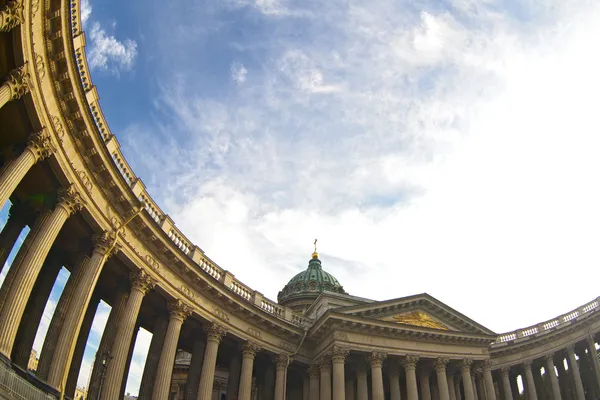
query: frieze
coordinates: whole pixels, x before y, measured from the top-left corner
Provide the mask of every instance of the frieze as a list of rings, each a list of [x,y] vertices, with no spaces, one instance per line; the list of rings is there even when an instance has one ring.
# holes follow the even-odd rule
[[[62,144],[65,132],[64,127],[60,119],[56,116],[52,116],[51,118],[52,124],[55,130],[59,142]]]
[[[190,299],[195,300],[195,296],[192,290],[188,287],[184,285],[181,285],[179,290]]]
[[[144,259],[148,265],[149,266],[154,270],[158,272],[160,268],[160,264],[149,254],[147,254],[144,258]]]
[[[333,338],[337,340],[349,341],[349,338],[347,334],[343,332],[335,331],[333,335]]]
[[[247,333],[256,338],[261,338],[261,332],[258,330],[251,327],[246,330]]]
[[[73,165],[72,163],[71,165],[75,173],[78,177],[81,183],[87,192],[91,194],[93,186],[93,185],[90,178],[88,177],[86,172],[77,170]]]
[[[280,347],[288,351],[292,352],[294,349],[293,345],[290,343],[282,341],[280,344]]]
[[[217,307],[216,306],[213,310],[214,315],[218,317],[218,318],[227,322],[229,322],[229,316],[221,309]]]
[[[33,19],[35,18],[37,11],[38,13],[40,2],[40,0],[31,0],[31,15],[32,23],[33,25]]]
[[[43,57],[37,53],[34,52],[34,58],[35,68],[37,72],[39,79],[40,79],[44,78],[45,74],[45,63],[44,65]]]

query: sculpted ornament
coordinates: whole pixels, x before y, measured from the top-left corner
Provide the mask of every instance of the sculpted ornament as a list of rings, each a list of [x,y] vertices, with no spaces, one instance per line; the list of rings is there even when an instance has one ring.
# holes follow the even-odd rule
[[[249,341],[248,341],[242,345],[242,357],[245,358],[249,358],[254,359],[256,355],[261,349],[256,343]]]
[[[61,207],[65,209],[70,215],[82,209],[84,204],[84,201],[79,193],[76,189],[74,185],[71,184],[69,187],[65,188],[59,189],[58,194],[58,203],[57,207]]]
[[[42,56],[37,53],[34,53],[35,68],[40,79],[44,77],[45,75],[45,67],[44,62]]]
[[[183,322],[188,317],[192,314],[191,308],[181,300],[177,299],[170,302],[169,301],[168,308],[171,318],[178,319]]]
[[[279,370],[286,369],[289,363],[289,357],[286,355],[277,355],[276,358],[276,369]]]
[[[343,363],[349,353],[349,350],[343,347],[338,346],[334,346],[331,351],[332,361],[335,363]]]
[[[261,332],[258,330],[251,327],[249,328],[248,328],[246,332],[252,336],[257,337],[255,338],[260,338],[261,336]]]
[[[419,359],[419,357],[414,355],[407,355],[405,359],[402,362],[403,367],[406,369],[416,369],[416,366]]]
[[[132,286],[132,290],[135,289],[140,291],[144,295],[155,286],[155,282],[145,271],[141,270],[136,273],[132,273],[130,276]]]
[[[367,358],[367,359],[370,363],[372,367],[382,367],[383,363],[387,356],[387,353],[384,352],[374,351]]]
[[[218,343],[221,341],[222,337],[226,334],[226,330],[223,326],[218,323],[215,322],[210,325],[205,327],[204,330],[207,336],[207,340],[211,341],[215,341]]]
[[[213,311],[214,315],[218,317],[218,318],[227,322],[229,322],[229,316],[221,309],[217,307],[215,307]]]
[[[9,87],[10,93],[10,100],[16,100],[20,98],[24,95],[29,92],[29,76],[26,65],[25,65],[13,70],[9,73],[5,83]]]
[[[36,158],[36,162],[42,160],[51,156],[56,150],[55,146],[53,145],[50,137],[47,133],[45,129],[41,130],[43,131],[33,133],[28,136],[27,145],[27,149],[33,153]]]
[[[113,231],[105,231],[98,235],[93,235],[92,240],[94,247],[94,251],[107,256],[107,258],[115,254],[120,250],[121,246],[117,244],[117,234]]]
[[[309,377],[312,379],[318,379],[319,377],[319,366],[320,365],[312,363],[314,364],[310,364],[308,370]]]
[[[12,29],[18,25],[22,24],[24,22],[23,7],[23,0],[14,0],[8,3],[2,11],[0,11],[0,32],[8,32]]]
[[[468,371],[470,372],[471,366],[473,362],[471,359],[467,359],[465,358],[460,362],[460,366],[461,372]]]
[[[446,369],[446,365],[448,364],[449,360],[448,358],[437,358],[435,362],[435,370],[438,371],[445,371]]]
[[[281,347],[286,350],[292,352],[294,349],[293,345],[290,343],[282,341],[280,344]]]

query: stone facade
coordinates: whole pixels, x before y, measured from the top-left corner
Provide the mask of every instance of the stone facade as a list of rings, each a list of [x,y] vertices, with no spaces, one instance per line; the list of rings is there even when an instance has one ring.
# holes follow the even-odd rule
[[[385,399],[488,400],[521,398],[520,386],[528,399],[594,399],[600,396],[600,364],[597,351],[600,328],[599,298],[573,311],[523,329],[498,335],[427,294],[377,302],[347,294],[333,276],[320,272],[301,274],[282,290],[280,304],[268,299],[218,266],[191,242],[160,209],[130,168],[106,122],[88,68],[78,0],[16,0],[0,3],[0,25],[3,56],[0,71],[0,203],[12,202],[9,220],[0,234],[1,267],[24,226],[31,230],[20,248],[0,290],[0,398],[7,392],[34,400],[77,396],[76,382],[92,320],[101,299],[112,307],[93,367],[87,398],[113,400],[122,398],[134,342],[140,326],[154,334],[142,380],[140,399],[350,400]],[[57,265],[65,266],[71,273],[55,312],[34,374],[26,374],[32,343],[31,330],[39,325]]]

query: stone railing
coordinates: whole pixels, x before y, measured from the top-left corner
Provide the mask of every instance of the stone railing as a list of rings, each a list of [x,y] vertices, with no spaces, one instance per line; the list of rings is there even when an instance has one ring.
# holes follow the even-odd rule
[[[13,370],[0,361],[0,398],[18,399],[27,400],[56,400],[57,397],[39,389],[26,379],[20,376]]]
[[[573,323],[589,317],[600,310],[600,297],[591,301],[576,309],[549,320],[521,329],[506,333],[500,334],[497,340],[491,345],[492,349],[506,345],[542,335],[548,334],[566,327]]]
[[[116,168],[126,184],[150,217],[181,252],[199,266],[204,272],[215,280],[222,283],[242,300],[252,304],[264,311],[286,321],[298,326],[305,325],[308,319],[264,297],[258,292],[248,287],[207,257],[200,247],[193,244],[175,225],[169,216],[163,212],[147,191],[141,179],[136,176],[122,153],[117,139],[111,132],[101,109],[96,88],[92,83],[85,51],[86,39],[82,30],[79,0],[71,0],[71,35],[75,52],[74,56],[80,80],[98,136],[104,144],[113,161]]]

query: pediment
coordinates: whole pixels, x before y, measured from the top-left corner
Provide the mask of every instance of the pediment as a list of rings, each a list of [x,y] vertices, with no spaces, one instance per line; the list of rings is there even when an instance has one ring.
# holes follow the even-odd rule
[[[471,334],[496,335],[495,333],[427,294],[421,294],[407,297],[342,308],[335,310],[339,313],[380,321],[397,324],[405,326],[466,333]]]

